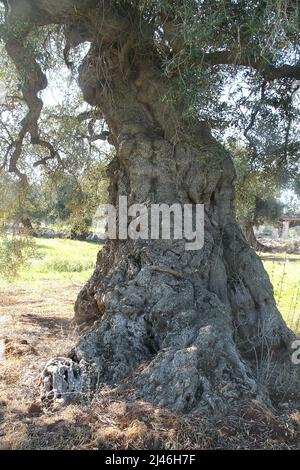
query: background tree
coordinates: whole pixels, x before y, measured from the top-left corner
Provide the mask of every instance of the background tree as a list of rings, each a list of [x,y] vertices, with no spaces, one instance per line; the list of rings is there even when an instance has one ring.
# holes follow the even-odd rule
[[[256,250],[264,252],[268,251],[272,251],[272,248],[264,245],[257,240],[253,228],[266,223],[274,224],[278,223],[283,210],[283,205],[278,199],[283,187],[279,187],[280,181],[280,175],[275,178],[273,174],[268,172],[263,168],[252,168],[247,147],[243,146],[238,146],[235,141],[230,141],[229,148],[234,159],[237,176],[235,187],[236,187],[236,207],[237,219],[249,244]]]
[[[17,171],[8,156],[18,138],[18,125],[26,113],[26,104],[21,94],[22,80],[11,66],[3,42],[0,46],[0,74],[2,86],[0,92],[0,188],[4,196],[0,205],[0,237],[2,241],[1,268],[2,273],[12,278],[22,266],[35,256],[34,243],[29,237],[34,234],[41,223],[61,225],[64,232],[76,237],[84,237],[89,231],[93,216],[100,202],[105,202],[106,194],[106,186],[105,167],[109,160],[110,146],[99,146],[99,140],[106,140],[108,132],[97,119],[97,113],[87,111],[76,85],[76,77],[65,69],[62,78],[61,71],[65,61],[57,53],[57,48],[62,45],[61,33],[47,28],[40,39],[34,38],[32,45],[36,50],[40,60],[46,68],[51,66],[50,82],[52,87],[42,118],[43,136],[39,145],[34,146],[29,139],[25,139],[22,146],[22,157],[19,161],[19,167]],[[45,48],[46,44],[56,55],[56,61],[52,60]],[[47,141],[50,134],[56,141],[55,150]],[[10,227],[10,235],[6,232]]]
[[[21,193],[20,190],[13,180],[6,175],[0,174],[1,199],[0,202],[0,271],[2,276],[10,280],[16,277],[21,266],[26,266],[36,254],[34,244],[31,239],[32,231],[30,227],[24,223],[22,232],[16,226],[16,220],[19,222],[26,220],[28,207],[30,206],[19,202],[27,200],[27,195]],[[8,227],[10,227],[10,233],[7,232]],[[16,214],[18,214],[18,218],[16,219]]]
[[[85,239],[92,229],[93,220],[100,203],[105,203],[107,196],[106,161],[94,162],[91,159],[89,168],[77,175],[67,173],[63,171],[59,171],[47,173],[43,179],[32,187],[33,197],[36,202],[36,208],[31,214],[32,220],[38,224],[44,223],[49,226],[57,226],[68,236]]]
[[[28,136],[33,145],[44,149],[50,161],[57,157],[54,134],[44,139],[41,92],[48,85],[45,72],[52,62],[40,59],[39,51],[49,51],[53,61],[63,54],[69,66],[78,67],[78,80],[84,99],[96,114],[96,119],[104,119],[110,133],[109,139],[117,154],[109,166],[111,203],[117,204],[119,195],[127,194],[129,203],[203,203],[205,207],[205,247],[195,252],[186,251],[184,240],[123,240],[109,241],[98,257],[96,269],[90,281],[82,290],[76,303],[75,320],[83,333],[76,347],[64,364],[74,381],[50,368],[44,374],[46,395],[50,398],[60,389],[72,391],[101,383],[119,383],[127,378],[138,394],[162,406],[184,411],[222,408],[244,397],[258,397],[268,403],[272,386],[264,387],[256,380],[257,360],[267,354],[273,361],[271,369],[291,367],[288,353],[293,334],[289,331],[276,307],[270,282],[261,262],[246,242],[235,219],[233,186],[235,171],[230,155],[211,133],[212,126],[216,137],[222,132],[222,117],[230,111],[223,97],[230,83],[238,83],[240,96],[230,110],[236,126],[240,125],[246,107],[253,105],[249,125],[244,131],[251,140],[252,158],[259,161],[266,131],[253,143],[256,122],[263,124],[263,129],[286,129],[283,155],[288,159],[290,145],[297,146],[293,102],[299,78],[299,9],[294,1],[171,1],[31,0],[10,0],[1,34],[8,54],[16,67],[27,112],[11,142],[7,157],[8,166],[22,181],[26,180],[22,150]],[[54,55],[42,38],[58,29],[64,39]],[[84,57],[74,61],[69,56],[69,51],[89,45]],[[270,167],[285,166],[273,152],[268,154]],[[231,124],[228,118],[223,123],[223,128]],[[270,107],[276,108],[276,114],[269,112]]]

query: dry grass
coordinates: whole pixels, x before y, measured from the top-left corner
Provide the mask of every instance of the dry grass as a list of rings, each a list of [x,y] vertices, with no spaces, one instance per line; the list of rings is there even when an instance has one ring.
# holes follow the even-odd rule
[[[86,449],[90,450],[103,449],[114,450],[123,449],[127,450],[156,449],[170,450],[244,449],[299,449],[299,435],[300,412],[295,412],[276,415],[255,401],[240,404],[239,408],[232,409],[225,415],[217,414],[209,418],[204,416],[181,416],[153,406],[149,403],[137,400],[132,401],[128,395],[123,395],[111,390],[94,398],[91,404],[87,406],[71,405],[58,411],[33,418],[20,428],[13,439],[13,432],[6,437],[6,442],[15,448],[54,449]]]
[[[1,340],[0,385],[0,448],[14,449],[19,448],[28,448],[30,421],[30,408],[37,398],[37,383],[41,369],[50,357],[67,353],[74,343],[75,339],[71,321],[73,314],[73,306],[79,287],[67,280],[51,281],[29,282],[17,282],[12,285],[2,286],[0,297],[0,322]]]

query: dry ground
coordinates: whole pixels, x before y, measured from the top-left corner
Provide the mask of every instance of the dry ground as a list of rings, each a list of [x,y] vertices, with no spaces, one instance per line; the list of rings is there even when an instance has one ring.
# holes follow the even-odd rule
[[[4,288],[0,295],[0,313],[1,337],[9,339],[3,346],[6,350],[0,366],[0,449],[128,449],[157,448],[170,449],[251,448],[276,448],[282,449],[299,448],[300,412],[287,407],[281,414],[276,416],[256,402],[245,403],[225,417],[216,416],[210,420],[200,416],[190,417],[179,416],[154,407],[147,403],[133,400],[129,391],[126,396],[112,390],[105,390],[93,399],[92,403],[84,399],[80,403],[71,405],[61,410],[43,411],[38,400],[38,379],[41,368],[52,355],[64,355],[75,341],[72,323],[73,305],[79,286],[67,280],[36,282],[18,282]]]
[[[81,402],[56,410],[43,410],[39,401],[38,382],[40,371],[50,357],[64,355],[70,350],[76,339],[72,322],[74,300],[83,282],[83,275],[79,272],[78,277],[66,274],[57,278],[37,280],[37,276],[9,283],[1,283],[0,298],[0,449],[180,449],[244,448],[248,449],[265,448],[287,449],[300,448],[300,406],[283,403],[280,410],[273,413],[255,401],[243,403],[225,416],[216,415],[208,419],[200,416],[186,417],[177,415],[134,399],[133,393],[110,390],[103,390],[90,401],[84,396]]]
[[[30,406],[38,399],[37,388],[38,379],[42,366],[54,355],[65,355],[75,342],[74,331],[71,323],[74,301],[80,286],[69,281],[61,280],[57,281],[37,281],[18,282],[1,288],[0,299],[0,329],[1,333],[0,352],[0,448],[17,448],[26,446],[28,421],[30,414]]]

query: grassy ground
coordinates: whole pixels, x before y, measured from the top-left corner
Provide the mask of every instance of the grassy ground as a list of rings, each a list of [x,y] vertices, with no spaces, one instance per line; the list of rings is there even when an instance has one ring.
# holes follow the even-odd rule
[[[74,302],[80,288],[92,273],[99,246],[89,243],[56,239],[37,239],[38,259],[20,273],[20,278],[11,283],[0,279],[0,449],[52,448],[165,448],[198,448],[239,447],[243,441],[244,448],[291,448],[299,445],[296,429],[300,424],[300,413],[295,412],[287,416],[287,412],[277,420],[256,403],[245,404],[237,411],[235,420],[230,416],[213,425],[201,417],[189,418],[181,417],[153,407],[148,403],[135,401],[104,391],[101,397],[96,397],[92,404],[71,405],[61,410],[43,413],[37,400],[38,379],[41,369],[50,357],[66,354],[76,341],[72,320]],[[276,259],[268,257],[263,260],[273,282],[275,294],[280,308],[291,327],[299,328],[300,306],[300,260],[281,255]],[[3,355],[5,347],[10,353]],[[6,338],[6,345],[1,338]],[[258,437],[264,435],[263,441]]]
[[[89,277],[94,269],[96,256],[101,246],[96,244],[78,241],[57,239],[36,239],[37,254],[37,258],[31,263],[30,267],[22,270],[18,279],[12,284],[16,287],[24,290],[24,283],[33,292],[43,292],[43,283],[45,281],[60,282],[57,288],[66,290],[66,287],[74,286],[70,289],[70,301],[72,304],[73,298],[73,292],[85,282]],[[273,284],[276,301],[279,309],[285,318],[290,327],[296,330],[300,331],[300,256],[282,253],[277,255],[272,254],[268,255],[263,254],[263,262]],[[9,286],[9,284],[0,279],[0,287]]]
[[[300,256],[282,254],[275,256],[264,256],[263,262],[272,282],[276,301],[279,309],[289,326],[298,333],[300,333]]]
[[[73,240],[53,239],[36,239],[37,257],[31,264],[29,269],[25,269],[20,272],[20,280],[30,281],[51,280],[74,280],[82,283],[86,281],[95,267],[96,256],[101,246],[97,244]]]
[[[93,271],[99,246],[95,244],[76,241],[55,239],[37,239],[37,257],[30,266],[20,272],[19,278],[10,283],[0,278],[0,333],[0,373],[0,449],[15,449],[32,447],[30,443],[34,438],[35,432],[42,433],[42,426],[48,438],[52,434],[47,431],[47,417],[43,417],[40,429],[37,425],[31,431],[32,415],[31,407],[37,397],[36,389],[40,370],[52,356],[65,356],[75,342],[75,335],[72,323],[74,301],[80,289]],[[4,338],[12,341],[10,354],[3,356]],[[28,341],[28,346],[22,343]],[[44,448],[48,444],[40,445]]]

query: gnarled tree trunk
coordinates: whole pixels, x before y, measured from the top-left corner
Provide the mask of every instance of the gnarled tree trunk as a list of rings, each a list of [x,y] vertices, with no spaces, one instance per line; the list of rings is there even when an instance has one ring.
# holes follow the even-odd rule
[[[186,251],[184,240],[110,240],[99,254],[95,271],[91,279],[80,293],[76,303],[75,318],[81,332],[79,341],[67,360],[57,360],[47,365],[42,378],[46,397],[52,398],[62,393],[67,394],[105,383],[111,384],[130,383],[141,396],[159,405],[182,411],[223,405],[243,397],[261,397],[267,401],[267,391],[259,384],[255,375],[259,360],[266,355],[277,361],[286,359],[292,336],[276,307],[271,284],[260,260],[249,246],[235,220],[233,183],[235,175],[231,157],[212,136],[207,125],[196,120],[184,121],[185,107],[184,100],[173,105],[164,99],[173,85],[162,73],[160,59],[153,44],[156,33],[133,12],[119,13],[113,2],[42,0],[33,11],[29,2],[25,1],[33,21],[41,25],[53,22],[66,23],[67,45],[71,47],[90,40],[90,50],[80,68],[80,84],[85,100],[102,111],[111,132],[111,140],[117,151],[109,169],[111,203],[117,204],[119,196],[128,195],[128,203],[205,204],[205,241],[202,250]],[[25,90],[30,112],[27,119],[30,124],[34,109],[40,112],[40,102],[31,99],[45,86],[42,74],[36,73]],[[17,64],[24,55],[22,42],[14,41],[6,46]],[[34,129],[29,125],[24,130],[35,136]]]
[[[183,411],[221,405],[245,396],[267,398],[266,390],[259,387],[254,372],[257,366],[257,358],[271,353],[278,356],[286,354],[292,336],[276,307],[271,284],[260,260],[246,242],[235,220],[233,182],[235,176],[231,156],[215,141],[206,125],[200,121],[187,125],[181,118],[182,108],[169,108],[161,101],[166,84],[153,65],[145,59],[136,60],[125,81],[119,68],[118,55],[113,51],[100,50],[94,45],[80,70],[80,81],[85,99],[94,106],[100,106],[112,133],[112,137],[117,153],[109,169],[111,181],[110,190],[111,202],[117,205],[119,195],[127,195],[129,203],[205,204],[205,242],[202,250],[186,252],[184,240],[110,240],[99,254],[96,269],[91,279],[80,293],[76,303],[75,319],[83,334],[71,357],[77,362],[92,363],[99,383],[118,384],[125,380],[129,381],[143,397],[159,405]],[[110,70],[100,67],[105,62],[110,63]],[[98,76],[101,69],[107,70],[105,76]]]

